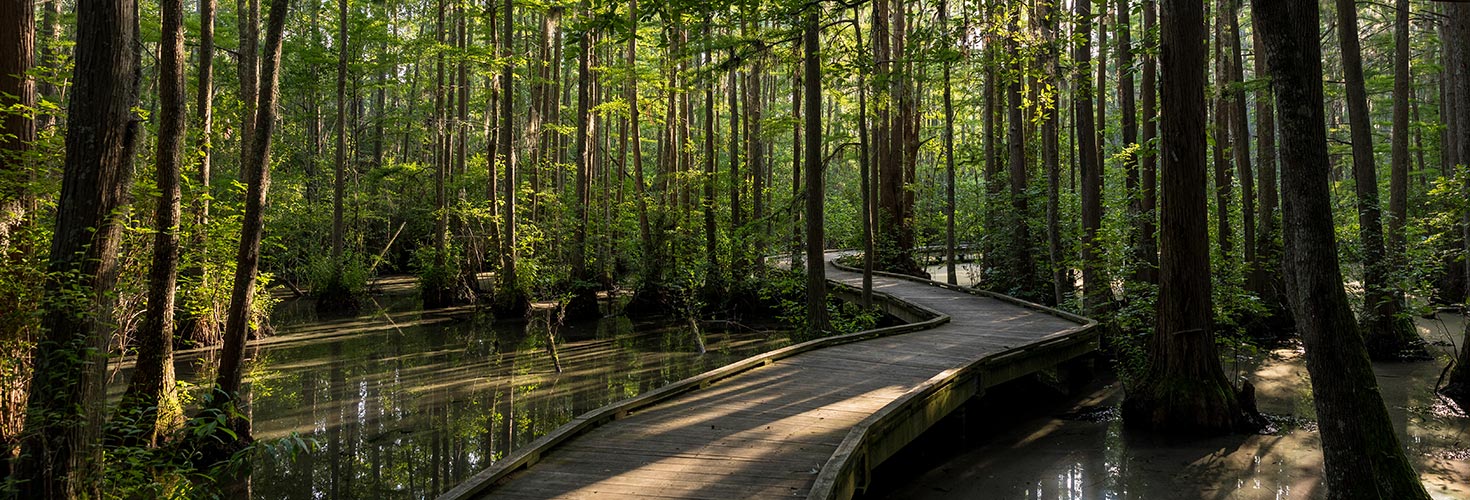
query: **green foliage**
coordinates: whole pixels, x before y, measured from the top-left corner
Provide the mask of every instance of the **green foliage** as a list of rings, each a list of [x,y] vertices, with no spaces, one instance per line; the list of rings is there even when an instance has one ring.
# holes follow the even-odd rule
[[[828,325],[831,330],[824,332],[814,332],[806,330],[806,273],[783,270],[771,270],[759,286],[759,296],[775,310],[777,318],[787,324],[794,325],[799,329],[792,334],[793,341],[798,343],[828,336],[846,334],[875,328],[882,319],[882,314],[874,309],[866,309],[858,304],[841,300],[829,294],[827,303]]]

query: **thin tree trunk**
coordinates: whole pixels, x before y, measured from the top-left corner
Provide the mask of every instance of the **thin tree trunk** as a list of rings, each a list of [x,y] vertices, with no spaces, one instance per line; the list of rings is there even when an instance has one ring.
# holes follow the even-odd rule
[[[1379,202],[1378,180],[1373,150],[1371,117],[1368,112],[1357,19],[1354,0],[1337,0],[1339,38],[1347,90],[1347,103],[1353,150],[1353,172],[1358,200],[1359,232],[1363,254],[1363,269],[1364,307],[1360,320],[1369,354],[1376,359],[1396,359],[1404,356],[1425,357],[1423,343],[1403,309],[1403,295],[1390,282],[1393,265],[1386,263]]]
[[[824,205],[825,191],[822,168],[822,158],[816,153],[822,150],[822,127],[821,114],[817,111],[822,109],[821,91],[820,30],[818,18],[821,3],[806,7],[804,27],[804,64],[805,106],[808,111],[805,118],[806,149],[808,153],[805,158],[806,198],[806,254],[808,262],[806,289],[807,301],[807,330],[814,335],[827,330],[826,307],[826,283],[823,251],[824,247]]]
[[[270,162],[272,133],[275,122],[280,58],[285,20],[289,4],[289,0],[271,0],[258,98],[254,140],[250,148],[249,162],[243,166],[251,182],[247,186],[230,306],[227,313],[225,333],[215,390],[209,407],[229,414],[229,425],[237,437],[224,443],[225,451],[234,452],[229,447],[250,441],[249,419],[240,417],[246,410],[240,407],[246,343],[254,313],[253,304],[264,224],[264,208],[270,180]]]
[[[1098,234],[1101,227],[1102,213],[1102,166],[1099,156],[1097,125],[1094,121],[1092,86],[1086,82],[1091,63],[1091,50],[1090,41],[1092,30],[1091,1],[1076,1],[1073,6],[1077,32],[1073,58],[1077,68],[1075,75],[1077,81],[1084,82],[1076,85],[1074,98],[1078,157],[1081,172],[1082,268],[1084,287],[1083,310],[1094,311],[1108,302],[1109,289],[1101,268]]]
[[[1409,23],[1410,6],[1408,0],[1396,0],[1394,6],[1394,77],[1391,146],[1391,164],[1389,198],[1389,215],[1387,223],[1386,247],[1387,257],[1394,273],[1401,271],[1404,265],[1405,239],[1405,223],[1407,219],[1407,202],[1409,175],[1409,102],[1411,89]]]
[[[1256,262],[1256,231],[1255,187],[1250,152],[1250,138],[1245,91],[1242,85],[1244,81],[1242,49],[1238,17],[1241,9],[1241,0],[1226,0],[1225,4],[1228,9],[1225,13],[1228,31],[1224,35],[1230,51],[1228,64],[1231,105],[1230,119],[1232,140],[1231,153],[1235,161],[1241,187],[1242,250],[1244,261],[1248,264]]]
[[[1133,43],[1131,33],[1131,8],[1129,0],[1117,0],[1115,11],[1117,38],[1118,101],[1120,106],[1120,120],[1123,152],[1122,161],[1125,173],[1125,190],[1128,200],[1129,240],[1132,244],[1133,252],[1131,266],[1148,266],[1148,257],[1143,252],[1147,249],[1142,241],[1145,237],[1138,222],[1143,213],[1143,198],[1140,192],[1139,156],[1135,147],[1138,142],[1138,127],[1135,91]]]
[[[715,147],[715,88],[717,80],[712,72],[706,79],[704,99],[704,161],[703,198],[702,202],[704,221],[707,282],[717,282],[719,278],[719,268],[716,211],[716,185],[717,167]],[[711,21],[707,18],[703,26],[705,65],[714,67],[714,55],[709,42],[712,38]]]
[[[1022,95],[1024,64],[1020,51],[1019,43],[1012,39],[1007,49],[1011,56],[1011,77],[1008,83],[1007,95],[1008,125],[1007,142],[1009,153],[1008,171],[1011,214],[1009,216],[1007,232],[1011,234],[1008,251],[1011,257],[1007,265],[1014,280],[1008,290],[1009,294],[1030,300],[1044,295],[1035,279],[1035,263],[1028,220],[1030,216],[1028,193],[1028,177],[1026,157],[1024,128],[1027,122],[1023,106]],[[1012,18],[1011,31],[1020,33],[1019,15]]]
[[[587,264],[587,230],[591,200],[592,137],[594,133],[590,113],[591,88],[593,77],[591,70],[592,29],[582,29],[578,34],[577,110],[575,143],[576,153],[575,199],[573,205],[577,219],[573,228],[573,239],[571,251],[571,273],[573,296],[565,311],[570,318],[577,319],[595,318],[600,315],[593,283],[596,278],[590,274]],[[591,14],[589,0],[582,0],[580,10],[585,14]]]
[[[498,142],[501,169],[504,168],[504,212],[503,216],[504,230],[501,237],[503,247],[501,251],[502,257],[500,288],[496,298],[497,306],[501,313],[512,315],[522,312],[528,304],[524,288],[520,285],[517,270],[518,237],[516,225],[517,217],[516,209],[519,188],[517,176],[517,163],[513,145],[514,131],[514,104],[515,100],[513,46],[514,13],[512,0],[504,0],[502,5],[503,25],[500,54],[504,62],[501,77],[501,100],[500,104],[501,122]]]
[[[1157,208],[1158,164],[1160,148],[1156,145],[1144,148],[1141,160],[1142,180],[1140,227],[1139,253],[1143,259],[1138,264],[1136,279],[1141,282],[1157,285],[1159,258],[1156,232],[1158,216]],[[1143,0],[1143,28],[1149,49],[1143,54],[1141,95],[1142,127],[1140,140],[1144,144],[1154,144],[1157,136],[1158,118],[1156,103],[1157,61],[1154,50],[1158,45],[1155,35],[1157,15],[1156,0]]]
[[[876,197],[873,175],[874,166],[871,164],[867,107],[867,81],[866,77],[867,61],[858,64],[858,76],[857,87],[859,106],[858,118],[860,183],[862,204],[863,263],[863,275],[861,303],[864,307],[872,307],[873,274],[875,261],[874,217]],[[863,37],[860,31],[861,19],[858,6],[853,6],[853,23],[856,54],[866,55],[862,43]]]
[[[1261,31],[1281,126],[1281,143],[1285,268],[1290,300],[1307,353],[1306,359],[1323,444],[1325,479],[1329,498],[1372,498],[1423,499],[1428,497],[1398,441],[1351,313],[1339,269],[1328,185],[1329,166],[1323,106],[1321,52],[1317,29],[1303,30],[1302,26],[1318,26],[1318,3],[1313,0],[1253,0],[1255,26]]]
[[[181,191],[180,180],[186,122],[186,91],[183,0],[164,0],[160,5],[162,22],[158,60],[160,109],[155,163],[157,187],[160,193],[155,208],[152,265],[148,279],[147,304],[142,325],[135,337],[137,352],[136,362],[117,414],[122,419],[132,420],[123,431],[125,443],[130,435],[154,446],[182,423],[182,411],[176,394],[173,359],[175,287],[178,274]],[[141,435],[127,431],[132,429],[142,431]]]
[[[1047,199],[1046,206],[1048,249],[1048,260],[1053,288],[1053,304],[1062,304],[1066,296],[1072,293],[1072,286],[1066,279],[1067,273],[1064,267],[1060,215],[1060,188],[1062,180],[1060,176],[1059,141],[1060,128],[1058,115],[1061,109],[1060,92],[1050,96],[1051,102],[1043,104],[1045,112],[1041,127],[1042,164],[1047,176]],[[1043,85],[1058,88],[1061,72],[1058,34],[1058,2],[1054,0],[1045,0],[1040,3],[1039,12],[1045,46],[1043,65],[1044,78]]]
[[[952,62],[947,59],[943,63],[943,93],[944,123],[944,147],[946,178],[945,189],[946,242],[945,247],[947,282],[952,285],[957,284],[956,248],[955,195],[956,173],[954,158],[954,114],[951,84],[951,72]],[[949,34],[948,4],[945,0],[941,0],[939,6],[940,23],[946,47],[950,45]]]
[[[335,157],[332,232],[332,256],[334,270],[339,280],[342,269],[341,259],[344,245],[343,204],[345,191],[346,117],[345,85],[347,76],[348,40],[347,36],[348,10],[347,0],[339,0],[339,29],[336,44],[338,59],[338,67],[336,87],[336,153]]]

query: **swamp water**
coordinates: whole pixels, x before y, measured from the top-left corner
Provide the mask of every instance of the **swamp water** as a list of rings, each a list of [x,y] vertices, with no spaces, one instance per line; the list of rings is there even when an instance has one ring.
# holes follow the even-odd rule
[[[253,461],[252,496],[264,499],[433,498],[509,453],[585,412],[753,355],[790,344],[785,332],[705,329],[706,354],[702,355],[684,322],[636,322],[620,317],[554,328],[560,371],[548,348],[548,324],[544,313],[527,321],[492,321],[467,307],[420,312],[410,288],[369,301],[359,316],[318,320],[308,299],[281,303],[274,316],[275,335],[252,345],[247,352],[253,358],[247,380],[255,439],[271,443],[297,435],[313,449],[295,454],[273,453]],[[177,360],[178,380],[206,387],[214,375],[214,351],[181,353]],[[128,376],[126,368],[112,373],[112,391],[120,395]]]
[[[1301,346],[1289,344],[1255,353],[1223,353],[1237,358],[1227,373],[1247,377],[1256,386],[1259,409],[1271,419],[1275,428],[1261,434],[1173,440],[1125,431],[1118,408],[1124,396],[1121,384],[1104,372],[1090,386],[1070,397],[1027,379],[992,389],[989,395],[974,401],[879,468],[865,497],[892,499],[1020,499],[1032,500],[1133,499],[1323,499],[1321,443]],[[1462,342],[1463,323],[1459,314],[1443,313],[1436,320],[1416,319],[1420,334],[1430,342],[1435,361],[1374,364],[1379,385],[1401,441],[1430,495],[1437,500],[1470,500],[1470,419],[1435,395],[1433,389],[1454,348]],[[929,269],[939,280],[944,277],[943,267]]]

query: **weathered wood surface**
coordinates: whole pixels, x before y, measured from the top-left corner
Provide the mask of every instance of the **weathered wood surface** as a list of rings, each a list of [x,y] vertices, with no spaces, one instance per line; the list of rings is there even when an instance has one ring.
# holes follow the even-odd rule
[[[830,342],[793,350],[663,394],[646,395],[583,415],[448,492],[442,498],[699,498],[846,497],[865,480],[867,471],[969,397],[1000,381],[1049,367],[1095,348],[1094,322],[1003,297],[992,297],[897,276],[874,276],[874,289],[908,304],[918,314],[929,314],[928,329],[856,341]],[[829,280],[860,287],[862,275],[828,264]]]

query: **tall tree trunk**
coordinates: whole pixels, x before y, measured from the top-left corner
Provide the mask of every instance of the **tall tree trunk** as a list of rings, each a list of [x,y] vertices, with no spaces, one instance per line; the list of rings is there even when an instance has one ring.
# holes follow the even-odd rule
[[[1091,60],[1092,11],[1090,1],[1074,1],[1074,13],[1077,31],[1073,59],[1076,65],[1075,81],[1084,82],[1076,85],[1074,98],[1077,142],[1081,182],[1082,254],[1082,270],[1084,290],[1083,305],[1084,310],[1093,311],[1107,303],[1110,292],[1101,266],[1098,233],[1101,227],[1102,213],[1102,163],[1099,157],[1097,126],[1094,122],[1092,86],[1087,83]]]
[[[264,224],[264,207],[269,186],[271,144],[278,94],[277,89],[284,26],[289,0],[271,0],[262,66],[253,141],[250,148],[249,162],[242,166],[251,182],[247,186],[230,306],[227,313],[224,339],[215,391],[209,406],[229,416],[229,425],[236,437],[224,441],[224,452],[234,452],[231,448],[250,441],[250,423],[241,406],[241,387],[244,370],[245,349],[253,314],[253,303]],[[219,458],[228,458],[228,453]]]
[[[1228,9],[1225,13],[1228,31],[1225,35],[1229,46],[1229,94],[1231,98],[1231,111],[1229,115],[1233,139],[1231,152],[1236,164],[1236,172],[1240,179],[1242,208],[1242,245],[1244,260],[1247,264],[1256,262],[1256,235],[1254,179],[1250,151],[1250,137],[1244,84],[1243,60],[1238,17],[1241,9],[1241,0],[1226,0],[1225,4]]]
[[[1371,117],[1368,113],[1367,98],[1363,73],[1357,17],[1354,0],[1337,0],[1338,31],[1347,90],[1347,103],[1353,150],[1353,172],[1358,200],[1359,232],[1363,255],[1364,308],[1360,320],[1369,354],[1376,359],[1397,359],[1403,357],[1425,357],[1426,353],[1411,320],[1404,312],[1402,292],[1390,283],[1393,270],[1385,255],[1379,201],[1378,180],[1373,150]]]
[[[113,284],[118,270],[117,255],[124,221],[122,208],[128,201],[132,162],[139,125],[132,109],[136,104],[140,73],[137,8],[133,0],[80,0],[77,8],[74,83],[67,112],[68,122],[61,194],[57,204],[41,317],[41,336],[36,344],[21,455],[14,464],[19,498],[51,499],[99,496],[101,458],[97,440],[104,415],[106,358],[112,329]]]
[[[1255,109],[1257,144],[1257,162],[1259,173],[1257,215],[1255,262],[1251,265],[1246,288],[1257,294],[1264,302],[1273,320],[1291,321],[1281,291],[1284,287],[1280,273],[1281,248],[1278,239],[1281,227],[1278,221],[1278,206],[1276,136],[1273,102],[1269,84],[1258,88],[1255,100]],[[1265,63],[1265,50],[1258,30],[1253,30],[1254,58],[1254,71],[1257,78],[1269,78]]]
[[[1025,68],[1019,44],[1015,39],[1011,38],[1007,49],[1011,57],[1010,79],[1007,90],[1008,129],[1007,142],[1009,153],[1008,171],[1011,214],[1007,223],[1011,237],[1007,251],[1010,256],[1007,267],[1014,280],[1005,293],[1030,300],[1045,296],[1035,278],[1035,262],[1033,256],[1033,243],[1029,229],[1028,173],[1027,169],[1024,128],[1027,122],[1024,111],[1022,97],[1023,76]],[[1012,19],[1010,28],[1013,33],[1020,33],[1019,12]]]
[[[1115,11],[1117,46],[1118,96],[1123,151],[1122,160],[1125,173],[1125,189],[1128,199],[1129,240],[1132,244],[1133,252],[1131,266],[1147,266],[1148,262],[1143,241],[1145,237],[1138,222],[1143,213],[1143,198],[1140,192],[1140,178],[1138,156],[1135,146],[1138,142],[1138,128],[1135,89],[1133,43],[1131,33],[1131,8],[1129,0],[1117,0]]]
[[[331,241],[332,245],[331,254],[335,275],[340,279],[342,268],[341,259],[344,245],[343,202],[345,191],[346,133],[346,114],[345,85],[347,76],[348,40],[347,35],[348,13],[348,0],[339,0],[339,31],[335,42],[338,58],[338,66],[336,88],[336,142],[334,178],[333,211]]]
[[[33,3],[29,0],[2,0],[0,4],[0,13],[13,24],[0,34],[0,109],[7,110],[0,118],[0,257],[8,256],[10,245],[10,235],[28,216],[29,207],[27,181],[31,176],[25,156],[35,138],[35,116],[27,112],[12,112],[11,109],[30,110],[36,107],[36,95],[35,81],[27,74],[32,69],[35,40]]]
[[[869,61],[859,62],[857,87],[859,106],[858,118],[860,183],[862,204],[863,263],[861,303],[864,307],[872,307],[873,274],[876,259],[875,222],[876,185],[873,181],[874,166],[871,161],[867,106],[867,85],[866,73]],[[862,43],[863,37],[860,31],[861,19],[858,6],[853,6],[853,16],[854,36],[857,54],[866,55]]]
[[[1225,46],[1227,9],[1223,5],[1227,0],[1215,3],[1213,53],[1214,85],[1212,125],[1210,132],[1213,139],[1212,156],[1214,170],[1216,217],[1216,240],[1221,261],[1227,263],[1232,261],[1234,252],[1232,240],[1234,227],[1230,223],[1229,205],[1233,184],[1230,162],[1230,107],[1228,97],[1228,61]]]
[[[239,84],[238,96],[241,102],[241,125],[239,147],[240,151],[239,166],[247,165],[251,159],[256,121],[256,108],[258,97],[259,75],[260,69],[258,65],[260,12],[259,0],[236,0],[237,37],[237,72]],[[242,168],[241,180],[247,184],[250,180],[246,169]]]
[[[1134,389],[1129,391],[1122,407],[1126,425],[1166,432],[1216,433],[1241,428],[1247,418],[1224,374],[1216,348],[1212,323],[1210,260],[1208,248],[1205,165],[1205,52],[1203,3],[1190,0],[1164,0],[1160,58],[1163,73],[1161,125],[1162,171],[1162,201],[1160,286],[1156,330],[1148,337],[1148,365]]]
[[[1329,498],[1374,498],[1423,499],[1428,497],[1399,442],[1378,390],[1375,377],[1345,295],[1337,257],[1328,184],[1329,167],[1323,106],[1321,49],[1317,30],[1301,28],[1319,26],[1318,5],[1314,0],[1253,0],[1255,26],[1261,33],[1280,120],[1285,259],[1284,264],[1290,300],[1307,353],[1306,360],[1322,438],[1326,483]]]
[[[1104,169],[1107,161],[1107,106],[1108,86],[1107,81],[1108,25],[1108,12],[1109,2],[1102,0],[1098,4],[1099,11],[1096,18],[1098,43],[1096,66],[1096,89],[1093,95],[1096,100],[1096,119],[1095,123],[1096,133],[1095,145],[1097,152],[1098,164]]]
[[[825,189],[821,156],[822,144],[821,97],[820,25],[817,19],[821,3],[806,7],[804,23],[804,64],[805,106],[808,111],[805,118],[806,150],[805,166],[806,190],[806,254],[808,262],[806,287],[807,303],[807,328],[810,333],[816,334],[827,330],[826,305],[826,284],[824,258],[824,207]]]
[[[196,122],[198,142],[198,193],[190,204],[195,229],[189,246],[201,256],[181,271],[186,278],[198,279],[197,290],[210,290],[210,278],[205,260],[208,254],[213,156],[213,103],[214,31],[216,0],[199,0],[200,24],[199,59],[196,100]],[[218,329],[215,314],[200,314],[187,310],[179,334],[194,345],[208,345],[214,343]]]
[[[504,229],[501,235],[502,249],[502,263],[500,271],[500,288],[496,297],[496,307],[501,313],[513,316],[523,311],[529,303],[524,288],[520,285],[517,270],[517,202],[519,187],[517,175],[517,160],[513,145],[515,116],[514,61],[512,57],[514,19],[513,0],[504,0],[501,10],[503,14],[503,29],[500,42],[500,53],[504,65],[501,76],[500,131],[497,142],[499,146],[499,162],[504,171],[504,210],[503,217]]]
[[[1041,126],[1042,163],[1047,176],[1047,198],[1046,207],[1048,250],[1048,261],[1053,288],[1053,304],[1062,304],[1066,296],[1072,294],[1072,286],[1066,279],[1068,273],[1064,267],[1064,251],[1062,246],[1060,193],[1061,179],[1060,174],[1059,115],[1062,108],[1059,88],[1061,71],[1058,32],[1058,0],[1043,0],[1039,6],[1044,48],[1043,70],[1044,76],[1042,85],[1057,91],[1048,94],[1051,101],[1042,105],[1046,109]]]
[[[0,381],[0,450],[0,473],[9,476],[24,422],[29,378],[29,346],[35,331],[34,306],[26,307],[26,294],[13,292],[11,286],[33,290],[33,285],[25,284],[24,276],[35,273],[36,267],[25,262],[36,252],[34,246],[11,240],[17,229],[36,221],[31,209],[35,199],[26,185],[34,175],[31,164],[24,159],[35,137],[36,116],[6,111],[0,121],[0,281],[8,284],[6,293],[0,297],[0,347],[0,357],[15,361],[5,381]],[[35,42],[33,4],[27,0],[2,0],[0,4],[0,14],[14,25],[0,33],[0,109],[31,109],[35,107],[37,94],[33,80],[27,76],[34,64],[32,55]]]
[[[630,108],[630,124],[632,135],[632,161],[635,203],[637,207],[640,239],[643,260],[640,267],[644,281],[638,288],[639,293],[657,293],[654,289],[658,284],[652,273],[660,266],[658,260],[655,256],[657,252],[649,220],[645,173],[643,168],[640,126],[640,106],[637,99],[638,93],[636,71],[632,71],[628,79],[627,88],[627,97]],[[626,62],[631,69],[636,64],[637,42],[637,30],[639,15],[637,0],[631,0],[629,4],[630,37],[628,41]]]
[[[792,128],[792,197],[793,203],[801,199],[802,187],[802,145],[803,137],[800,122],[802,118],[802,80],[799,73],[803,62],[801,55],[803,40],[793,45],[793,58],[795,62],[791,76],[791,108],[794,122]],[[804,266],[802,248],[802,211],[792,208],[792,237],[791,256],[792,270],[801,270]],[[822,154],[819,152],[813,151],[807,154]],[[821,111],[812,109],[813,114]],[[817,262],[812,265],[824,265]]]
[[[575,138],[576,154],[575,199],[572,204],[577,218],[573,228],[573,239],[571,251],[571,275],[573,296],[565,311],[568,316],[574,319],[594,318],[600,315],[594,286],[595,278],[589,271],[587,264],[587,230],[591,200],[592,137],[594,132],[590,114],[591,87],[593,78],[591,70],[592,29],[581,29],[578,34],[578,58],[576,134]],[[580,10],[585,15],[591,15],[589,0],[582,0]]]
[[[955,196],[956,172],[954,158],[954,114],[951,81],[952,62],[948,59],[942,62],[944,129],[944,148],[946,179],[945,186],[945,210],[946,221],[945,258],[948,284],[957,285],[956,249]],[[950,30],[948,14],[948,5],[945,0],[941,0],[939,6],[940,29],[944,32],[943,38],[945,47],[952,45],[949,35]]]
[[[1405,245],[1405,223],[1407,219],[1407,204],[1409,173],[1409,103],[1412,81],[1410,71],[1410,43],[1409,22],[1410,8],[1408,0],[1396,0],[1394,4],[1394,77],[1391,146],[1391,164],[1389,198],[1389,213],[1386,238],[1386,256],[1393,272],[1402,272],[1406,263],[1404,259]]]
[[[1441,111],[1451,126],[1447,133],[1453,148],[1442,151],[1450,164],[1456,166],[1470,164],[1470,128],[1466,122],[1470,120],[1470,4],[1444,4],[1446,22],[1442,25],[1445,55],[1445,89],[1448,99],[1442,103]],[[1461,350],[1443,393],[1455,399],[1463,407],[1470,406],[1470,343],[1461,342]],[[1470,238],[1464,237],[1470,234],[1470,209],[1462,214],[1461,243],[1466,252],[1470,254]],[[1462,194],[1470,194],[1470,184],[1460,186]],[[1470,267],[1462,267],[1461,272],[1470,275]]]
[[[1157,79],[1156,37],[1157,17],[1156,0],[1143,0],[1143,28],[1148,49],[1144,54],[1142,63],[1141,110],[1143,119],[1140,141],[1148,146],[1142,151],[1141,166],[1141,203],[1139,253],[1142,259],[1137,265],[1136,281],[1157,285],[1159,258],[1156,232],[1158,216],[1157,208],[1158,163],[1160,149],[1155,143],[1158,128],[1157,97],[1156,89]]]
[[[710,17],[712,13],[706,13],[707,17],[703,26],[703,35],[705,63],[712,70],[705,82],[704,105],[704,171],[702,204],[704,221],[707,283],[719,282],[720,274],[718,252],[716,205],[716,186],[717,166],[715,146],[715,87],[718,81],[713,72],[714,56],[710,42],[712,38]]]
[[[164,0],[160,5],[162,22],[158,61],[160,109],[155,164],[156,183],[160,194],[155,208],[152,265],[148,279],[147,304],[142,324],[135,338],[137,353],[135,365],[118,411],[119,418],[131,420],[122,434],[135,436],[155,445],[182,422],[182,411],[175,388],[173,352],[175,291],[179,260],[179,231],[181,199],[180,180],[186,122],[186,87],[184,43],[184,0]],[[141,435],[126,430],[142,431]]]

